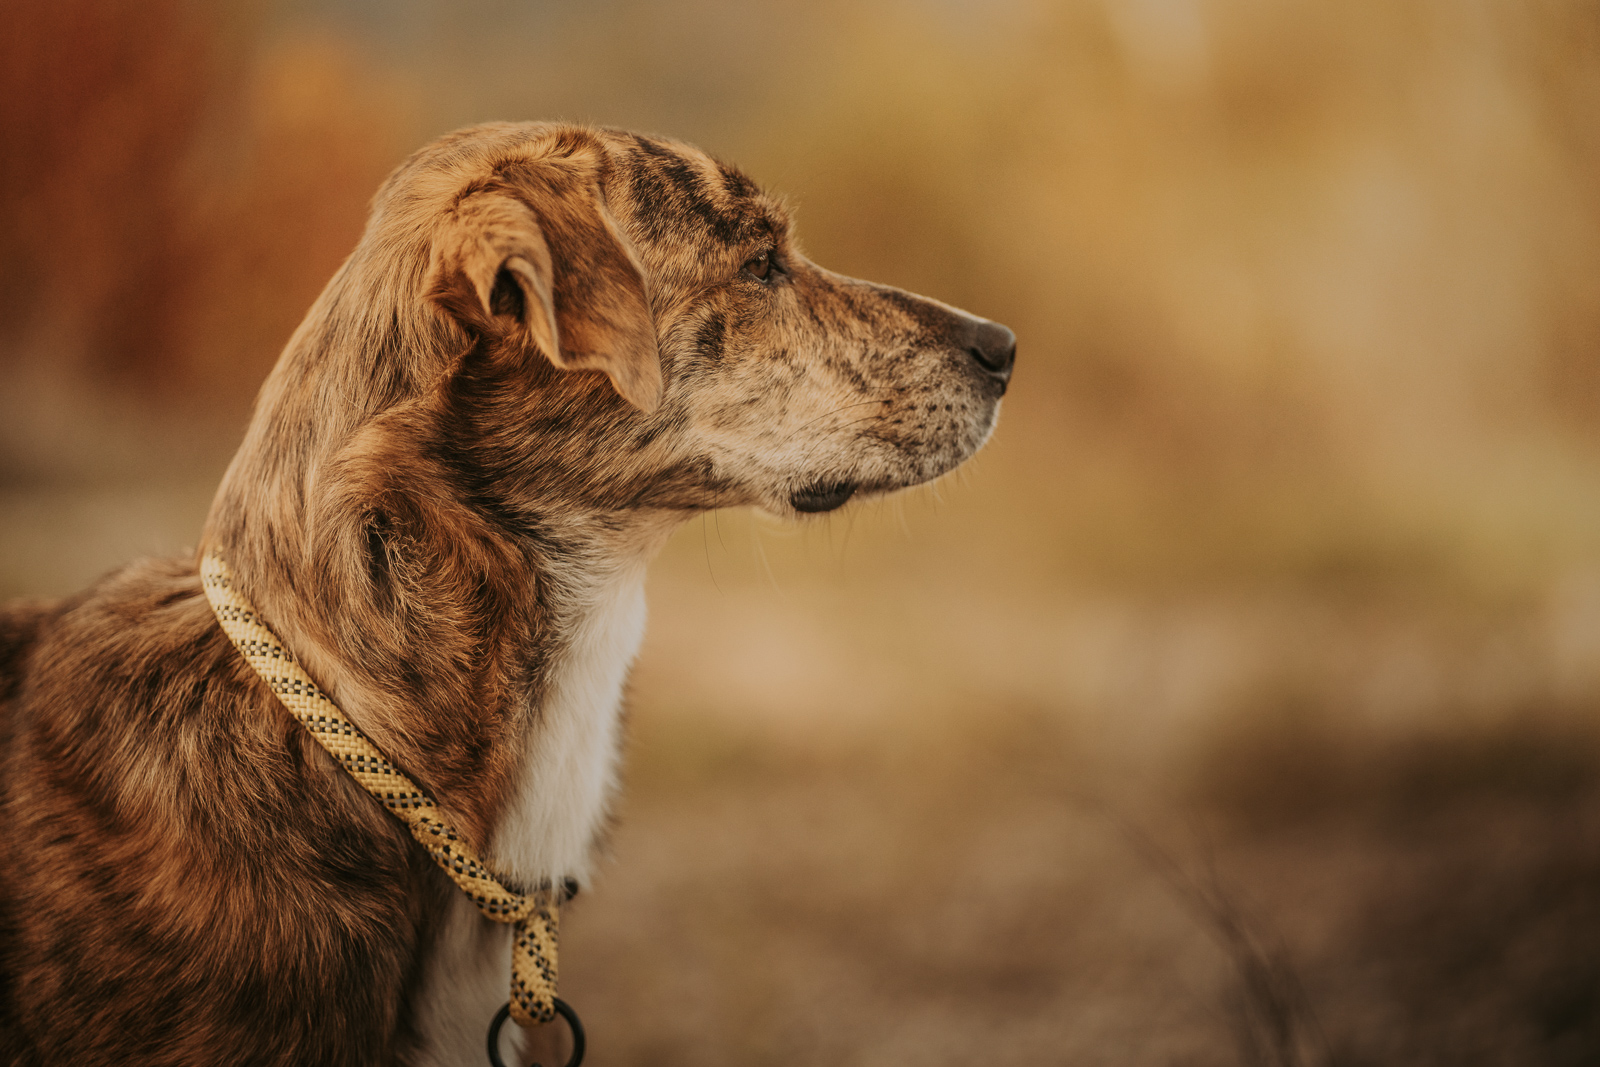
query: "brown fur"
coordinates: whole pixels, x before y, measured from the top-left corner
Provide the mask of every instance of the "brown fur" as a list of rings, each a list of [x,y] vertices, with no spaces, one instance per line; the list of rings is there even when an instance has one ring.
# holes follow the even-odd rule
[[[683,517],[708,508],[752,504],[780,513],[831,510],[851,495],[896,490],[942,474],[973,453],[989,434],[1013,356],[1009,331],[923,298],[827,273],[795,248],[784,209],[742,175],[683,144],[607,130],[508,123],[459,131],[417,152],[379,190],[366,233],[288,344],[215,500],[200,546],[228,558],[245,592],[334,700],[491,855],[538,743],[551,680],[603,578],[647,557]],[[0,612],[0,803],[11,850],[0,872],[0,1049],[5,1063],[258,1064],[413,1064],[431,1056],[414,1016],[455,890],[387,815],[317,748],[222,637],[189,560],[135,563],[73,600]],[[525,881],[561,873],[509,870]]]

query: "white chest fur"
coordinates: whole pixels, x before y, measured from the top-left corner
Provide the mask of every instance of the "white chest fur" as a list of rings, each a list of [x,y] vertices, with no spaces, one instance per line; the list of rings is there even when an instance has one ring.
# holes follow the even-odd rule
[[[595,841],[607,817],[608,806],[617,784],[622,690],[643,636],[645,623],[644,561],[610,573],[589,588],[568,622],[568,642],[555,655],[528,739],[522,776],[485,858],[497,869],[526,886],[569,878],[588,881]],[[456,894],[444,923],[418,1008],[425,1047],[421,1063],[437,1065],[480,1065],[484,1060],[483,1039],[492,1016],[507,999],[510,973],[510,929],[482,919],[464,895]]]
[[[644,564],[627,565],[593,585],[572,619],[565,648],[557,652],[546,681],[543,705],[529,734],[522,778],[492,841],[490,860],[498,869],[529,886],[547,879],[557,883],[568,877],[587,882],[595,839],[603,824],[616,785],[622,689],[643,637],[645,623]]]

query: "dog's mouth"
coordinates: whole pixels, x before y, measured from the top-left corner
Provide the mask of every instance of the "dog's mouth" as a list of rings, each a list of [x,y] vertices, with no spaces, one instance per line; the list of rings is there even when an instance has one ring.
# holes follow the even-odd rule
[[[795,511],[805,513],[821,513],[833,510],[843,505],[853,496],[858,487],[853,483],[844,482],[816,483],[794,493],[789,500]]]

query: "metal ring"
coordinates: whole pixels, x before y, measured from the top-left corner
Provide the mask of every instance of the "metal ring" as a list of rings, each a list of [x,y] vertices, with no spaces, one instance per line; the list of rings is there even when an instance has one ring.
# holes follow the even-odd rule
[[[577,1014],[565,1001],[556,996],[553,1000],[554,1011],[566,1020],[572,1036],[573,1048],[571,1055],[564,1067],[580,1067],[585,1054],[586,1044],[585,1032]],[[488,1051],[490,1064],[494,1067],[507,1067],[499,1053],[498,1040],[502,1026],[510,1016],[510,1002],[500,1008],[490,1026],[488,1033]],[[537,1063],[529,1067],[540,1067]]]

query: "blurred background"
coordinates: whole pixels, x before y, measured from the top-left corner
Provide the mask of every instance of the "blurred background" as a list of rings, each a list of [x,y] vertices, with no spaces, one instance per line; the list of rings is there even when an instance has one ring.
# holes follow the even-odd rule
[[[428,138],[477,120],[555,117],[655,131],[698,143],[791,198],[809,255],[829,268],[933,295],[1014,327],[1021,359],[995,441],[940,484],[798,526],[736,512],[686,525],[651,573],[652,625],[632,686],[633,737],[613,861],[565,923],[564,990],[590,1023],[594,1064],[1596,1064],[1600,1054],[1600,5],[1581,0],[818,0],[802,5],[703,0],[15,0],[0,56],[0,597],[67,594],[130,557],[188,547],[277,350],[360,233],[368,198],[391,167]]]

